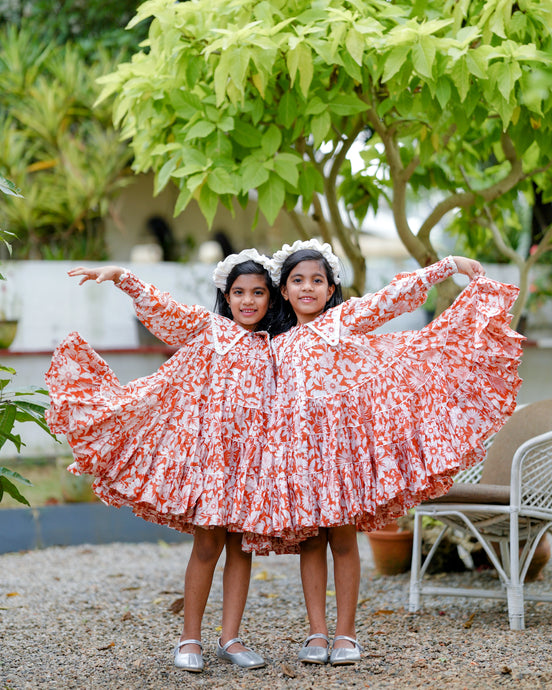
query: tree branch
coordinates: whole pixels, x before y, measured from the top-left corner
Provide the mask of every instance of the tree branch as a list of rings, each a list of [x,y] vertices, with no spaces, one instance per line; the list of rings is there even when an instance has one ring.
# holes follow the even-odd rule
[[[510,163],[511,168],[508,174],[502,179],[485,189],[475,192],[471,190],[455,193],[438,203],[423,223],[418,233],[418,237],[423,241],[427,240],[433,228],[447,213],[455,208],[465,208],[474,204],[478,197],[485,202],[493,201],[512,189],[521,181],[532,175],[523,173],[522,161],[517,155],[510,139],[507,135],[503,135],[501,139],[502,146],[505,157]]]
[[[302,216],[295,211],[295,209],[290,209],[292,210],[285,209],[297,231],[299,236],[303,240],[308,240],[309,236],[308,232],[304,226]]]

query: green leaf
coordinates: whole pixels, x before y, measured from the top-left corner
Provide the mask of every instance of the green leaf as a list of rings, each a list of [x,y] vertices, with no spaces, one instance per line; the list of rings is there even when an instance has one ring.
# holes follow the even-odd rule
[[[279,177],[272,175],[269,180],[258,188],[258,201],[259,207],[270,225],[273,224],[278,214],[283,207],[285,199],[285,187],[283,182]]]
[[[178,198],[177,198],[173,214],[175,218],[176,217],[185,210],[190,201],[192,197],[192,193],[187,186],[183,186],[180,190]]]
[[[505,100],[509,101],[515,82],[521,75],[521,71],[518,64],[512,61],[501,63],[496,64],[496,72],[493,73],[496,77],[498,89],[503,96]]]
[[[316,96],[310,99],[306,108],[304,111],[304,115],[308,116],[312,115],[316,115],[320,114],[324,112],[328,109],[328,104],[319,97]]]
[[[274,159],[274,170],[281,178],[287,182],[294,188],[296,187],[299,175],[296,162],[293,163],[279,156]]]
[[[301,171],[299,178],[299,190],[303,200],[302,206],[304,212],[307,212],[312,202],[313,196],[315,192],[323,193],[324,184],[321,176],[317,170],[313,165],[305,165]]]
[[[263,165],[262,162],[255,158],[251,158],[246,161],[245,160],[241,170],[242,190],[245,193],[253,189],[257,189],[269,179],[269,173]]]
[[[22,198],[20,191],[15,185],[15,184],[0,175],[0,189],[4,194],[16,197]]]
[[[383,82],[390,81],[395,74],[402,68],[411,49],[409,45],[400,45],[393,48],[390,52],[385,61],[385,67],[382,79]]]
[[[358,65],[362,65],[363,56],[365,47],[365,37],[352,27],[348,32],[345,42],[346,47],[353,59]]]
[[[331,119],[328,112],[325,112],[320,115],[314,117],[311,121],[311,130],[314,140],[314,146],[319,147],[325,140],[331,126]]]
[[[282,97],[278,106],[278,119],[283,125],[287,129],[291,127],[297,115],[297,105],[296,100],[292,92],[287,91]]]
[[[26,498],[22,495],[14,484],[4,477],[0,475],[0,486],[2,490],[0,494],[0,500],[3,496],[4,492],[8,493],[10,496],[20,503],[30,506],[30,504]]]
[[[209,121],[204,120],[200,120],[193,124],[189,129],[186,134],[186,140],[189,141],[193,139],[199,139],[204,138],[210,135],[216,129],[216,125]]]
[[[422,37],[412,48],[412,59],[414,68],[418,73],[421,76],[428,79],[432,79],[432,69],[435,58],[436,51],[434,41],[429,37]]]
[[[463,56],[456,61],[451,70],[451,76],[459,93],[461,101],[464,101],[470,87],[470,73],[466,63],[466,58]]]
[[[451,96],[451,86],[449,80],[445,77],[441,77],[437,82],[435,89],[436,96],[442,109],[444,109],[449,101]]]
[[[260,136],[259,134],[259,130],[250,124],[237,119],[235,121],[235,127],[232,133],[232,138],[241,146],[245,148],[258,148]]]
[[[6,467],[0,466],[0,476],[6,477],[12,480],[12,479],[20,482],[28,486],[32,486],[32,482],[17,472],[10,469]]]
[[[210,171],[207,178],[207,183],[212,191],[216,194],[222,195],[223,194],[237,194],[239,190],[234,177],[226,169],[218,167]]]
[[[244,93],[244,89],[247,71],[250,62],[251,52],[249,48],[243,47],[234,47],[231,53],[230,60],[230,75],[235,85],[242,95]]]
[[[17,411],[15,405],[8,401],[3,401],[0,414],[0,447],[4,444],[6,440],[12,440],[16,437],[12,437],[11,433],[15,422]]]
[[[470,73],[474,76],[480,79],[487,79],[488,60],[483,51],[473,50],[466,54],[466,65]]]
[[[271,124],[263,135],[261,141],[261,146],[264,153],[267,157],[271,157],[276,153],[280,146],[282,141],[282,135],[277,125]]]
[[[309,48],[303,43],[298,43],[294,48],[289,50],[287,54],[287,65],[291,80],[292,87],[296,78],[297,72],[299,72],[299,82],[301,91],[304,97],[307,97],[309,89],[313,76],[313,65],[312,54]]]
[[[357,114],[365,111],[369,109],[369,106],[354,95],[343,94],[335,97],[328,105],[328,109],[332,112],[340,116],[345,116]]]
[[[201,110],[201,101],[197,95],[186,91],[181,87],[168,91],[167,98],[168,100],[180,118],[187,120],[191,119],[197,112]]]
[[[227,51],[223,51],[217,66],[214,72],[214,82],[217,106],[220,106],[224,100],[226,96],[228,82],[230,71],[230,53]]]
[[[177,179],[189,176],[195,173],[206,170],[209,166],[209,162],[206,156],[200,151],[188,147],[184,148],[180,147],[183,164],[172,172],[172,177]]]
[[[211,228],[214,218],[218,208],[218,195],[216,194],[205,183],[201,189],[198,201],[200,209],[206,220],[209,228]]]
[[[156,196],[164,189],[176,167],[178,161],[178,157],[170,157],[164,164],[159,171],[155,177],[154,186],[154,196]]]

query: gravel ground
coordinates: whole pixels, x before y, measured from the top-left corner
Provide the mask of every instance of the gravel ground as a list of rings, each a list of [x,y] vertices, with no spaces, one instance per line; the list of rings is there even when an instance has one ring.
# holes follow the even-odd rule
[[[389,577],[376,575],[365,535],[359,535],[363,569],[357,619],[359,640],[365,649],[361,663],[354,667],[302,666],[295,657],[307,631],[297,556],[254,558],[250,595],[242,627],[242,639],[266,657],[268,664],[264,669],[245,671],[216,659],[214,652],[221,612],[221,567],[217,571],[204,621],[205,672],[195,675],[173,668],[171,652],[180,634],[183,620],[169,608],[182,595],[183,575],[191,544],[116,544],[97,546],[59,547],[0,556],[0,686],[1,690],[30,689],[126,689],[221,688],[279,689],[408,688],[486,689],[491,688],[552,688],[552,660],[550,655],[552,604],[527,604],[526,631],[510,632],[505,605],[502,601],[453,598],[426,599],[422,613],[407,613],[408,574]],[[490,573],[465,573],[444,578],[460,587],[491,579]],[[552,566],[546,567],[543,580],[532,587],[551,589]],[[335,595],[328,591],[328,620],[335,618]]]

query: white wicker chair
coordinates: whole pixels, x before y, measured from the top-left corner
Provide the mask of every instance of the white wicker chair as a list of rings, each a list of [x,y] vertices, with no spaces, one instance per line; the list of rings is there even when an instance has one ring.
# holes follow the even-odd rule
[[[459,473],[455,479],[455,483],[447,495],[417,507],[414,512],[414,534],[409,607],[412,612],[419,610],[421,596],[430,595],[462,596],[507,599],[510,627],[514,630],[524,629],[524,600],[552,601],[552,593],[537,595],[524,593],[524,586],[527,570],[541,537],[552,525],[552,400],[544,400],[518,409],[495,436],[489,446],[485,460],[474,467]],[[424,580],[424,575],[440,541],[449,530],[471,533],[483,547],[499,576],[497,589],[456,588],[433,585]],[[422,563],[422,519],[425,515],[438,519],[444,526],[436,542]]]

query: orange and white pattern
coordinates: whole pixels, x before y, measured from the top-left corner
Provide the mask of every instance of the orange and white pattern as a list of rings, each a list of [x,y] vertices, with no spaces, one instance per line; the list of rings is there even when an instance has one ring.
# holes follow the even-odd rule
[[[509,311],[519,289],[481,277],[468,284],[452,306],[422,330],[373,335],[371,331],[401,313],[415,309],[426,300],[428,287],[457,271],[451,257],[423,270],[397,276],[389,285],[377,293],[350,300],[326,312],[310,323],[297,326],[273,340],[278,381],[268,446],[265,453],[246,531],[271,533],[290,544],[312,533],[312,528],[355,524],[359,530],[375,530],[423,500],[441,495],[450,488],[455,473],[483,458],[483,443],[514,412],[516,395],[521,382],[517,373],[523,337],[509,328]],[[264,543],[260,534],[244,541],[245,548],[251,551]]]
[[[454,261],[448,258],[428,268],[400,275],[379,292],[352,299],[270,341],[266,333],[252,333],[201,307],[183,305],[127,273],[118,285],[133,298],[137,316],[160,339],[180,349],[155,373],[122,386],[107,364],[76,332],[68,336],[57,349],[46,377],[52,403],[46,417],[53,432],[66,434],[76,459],[69,471],[95,475],[94,491],[105,503],[128,507],[147,520],[192,533],[195,526],[221,526],[244,533],[243,548],[261,553],[297,551],[299,541],[316,533],[319,527],[355,524],[361,531],[377,528],[427,498],[446,493],[455,473],[483,456],[483,442],[514,411],[522,337],[510,329],[508,312],[519,289],[484,278],[473,281],[444,313],[422,330],[374,335],[373,330],[403,312],[414,310],[424,302],[429,286],[456,272]]]
[[[122,385],[104,360],[76,333],[70,334],[55,351],[46,379],[51,399],[47,420],[52,431],[65,434],[73,450],[74,462],[68,469],[75,474],[85,473],[95,476],[94,491],[104,502],[116,506],[128,505],[138,515],[150,521],[193,533],[195,526],[224,526],[233,531],[240,531],[250,505],[250,495],[255,488],[263,449],[266,443],[270,405],[274,392],[274,374],[270,340],[266,332],[251,333],[230,320],[198,306],[185,306],[130,274],[124,274],[118,286],[133,297],[138,318],[165,343],[179,347],[178,351],[153,374]]]

